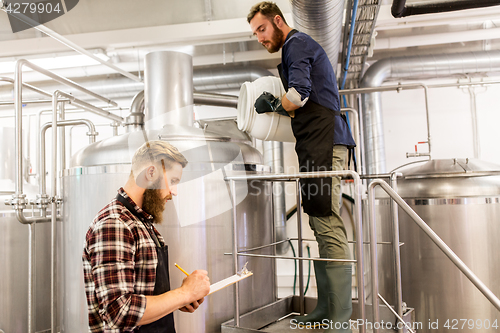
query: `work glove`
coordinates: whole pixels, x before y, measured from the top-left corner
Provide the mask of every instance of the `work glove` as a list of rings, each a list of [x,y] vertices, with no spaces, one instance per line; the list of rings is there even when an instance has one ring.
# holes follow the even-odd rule
[[[276,97],[268,92],[263,92],[257,99],[254,105],[256,112],[260,114],[268,112],[275,112],[281,115],[290,117],[289,116],[288,112],[283,108],[281,103],[281,99]]]

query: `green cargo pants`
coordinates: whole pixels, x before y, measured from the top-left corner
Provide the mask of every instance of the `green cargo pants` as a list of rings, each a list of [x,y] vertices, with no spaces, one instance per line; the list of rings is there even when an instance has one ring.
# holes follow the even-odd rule
[[[340,208],[341,190],[340,177],[332,177],[332,191],[331,200],[333,215],[324,217],[309,217],[309,223],[318,243],[320,257],[332,259],[350,259],[350,253],[347,240],[347,233],[342,219],[340,215]],[[332,170],[336,171],[343,170],[345,161],[347,157],[347,146],[335,145],[333,149],[333,159]],[[346,264],[351,263],[328,262],[327,266]]]

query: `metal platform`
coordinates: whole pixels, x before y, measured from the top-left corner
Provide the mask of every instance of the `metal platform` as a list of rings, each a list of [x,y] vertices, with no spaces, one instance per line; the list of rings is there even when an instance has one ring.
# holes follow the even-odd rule
[[[271,333],[276,332],[323,332],[325,328],[299,327],[293,322],[294,317],[299,315],[299,296],[289,296],[289,297],[281,299],[274,303],[265,306],[248,313],[240,316],[240,324],[238,328],[234,324],[234,319],[226,322],[221,325],[221,333],[240,333],[263,332]],[[395,327],[396,318],[386,306],[380,306],[380,321],[384,323],[391,323]],[[306,313],[312,311],[316,305],[316,298],[304,297]],[[411,325],[414,321],[414,310],[410,308],[404,314],[403,319]],[[357,308],[357,300],[353,300],[353,313],[351,317],[351,322],[354,321],[361,324],[358,320]],[[365,321],[371,323],[371,305],[366,305],[368,317]],[[397,330],[384,328],[380,329],[380,333],[396,332]],[[370,324],[365,323],[366,331],[372,332]],[[358,332],[356,328],[357,324],[353,324],[353,333]],[[402,332],[408,332],[404,328]]]

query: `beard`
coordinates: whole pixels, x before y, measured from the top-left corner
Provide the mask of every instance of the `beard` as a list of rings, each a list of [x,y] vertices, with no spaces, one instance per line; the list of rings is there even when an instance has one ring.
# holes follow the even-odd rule
[[[279,51],[282,46],[282,43],[284,35],[282,31],[278,28],[274,22],[271,22],[274,31],[270,41],[268,40],[262,42],[263,46],[266,48],[269,53],[274,53],[278,51]],[[268,46],[264,45],[264,43],[268,43]]]
[[[159,182],[152,185],[153,189],[146,189],[143,195],[143,210],[154,217],[154,223],[161,224],[163,220],[163,213],[165,208],[166,200],[172,199],[172,195],[167,195],[166,197],[162,197],[160,188],[158,189]]]

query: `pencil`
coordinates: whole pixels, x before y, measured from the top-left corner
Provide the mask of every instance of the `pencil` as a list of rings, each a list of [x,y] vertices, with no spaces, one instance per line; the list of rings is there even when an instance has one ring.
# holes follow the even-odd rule
[[[188,276],[189,276],[189,274],[177,264],[175,262],[174,264],[175,266],[185,274]]]

